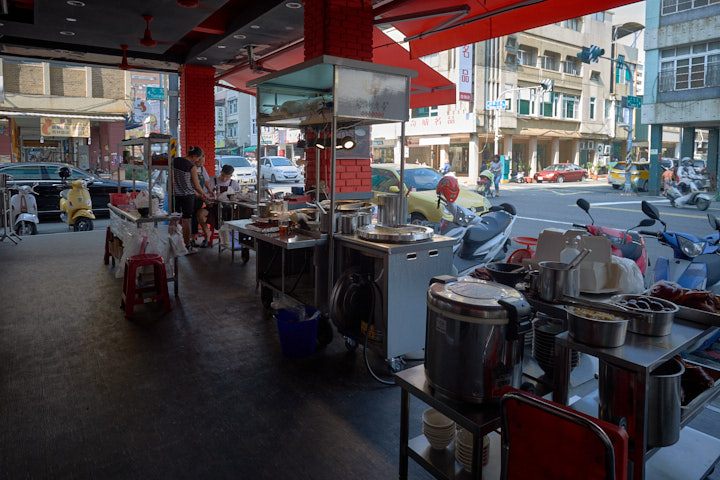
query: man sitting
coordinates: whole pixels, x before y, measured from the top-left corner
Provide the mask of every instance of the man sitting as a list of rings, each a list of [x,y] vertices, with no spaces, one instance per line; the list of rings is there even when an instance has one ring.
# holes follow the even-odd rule
[[[235,168],[231,165],[224,165],[221,170],[219,176],[210,178],[208,186],[218,201],[228,200],[228,196],[235,193],[240,192],[241,188],[238,182],[231,178]],[[208,221],[217,229],[218,222],[217,215],[217,208],[212,208],[208,215]],[[224,206],[222,210],[222,221],[232,220],[232,208],[229,206]],[[229,242],[227,236],[227,230],[222,230],[220,234],[222,244],[227,245]]]

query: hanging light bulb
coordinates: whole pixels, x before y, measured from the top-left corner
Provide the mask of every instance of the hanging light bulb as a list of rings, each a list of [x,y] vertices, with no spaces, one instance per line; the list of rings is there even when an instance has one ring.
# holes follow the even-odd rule
[[[326,148],[326,144],[325,139],[317,139],[315,145],[317,149],[323,150]]]
[[[348,136],[343,137],[340,141],[341,148],[343,148],[347,150],[349,150],[353,149],[356,145],[354,138],[348,135]]]

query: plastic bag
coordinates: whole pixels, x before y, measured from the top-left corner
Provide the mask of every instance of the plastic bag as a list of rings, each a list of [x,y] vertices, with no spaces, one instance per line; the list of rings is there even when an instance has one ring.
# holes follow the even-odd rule
[[[631,294],[641,294],[644,290],[644,279],[639,267],[633,260],[619,257],[613,255],[610,260],[619,267],[620,271],[618,286],[620,293]]]

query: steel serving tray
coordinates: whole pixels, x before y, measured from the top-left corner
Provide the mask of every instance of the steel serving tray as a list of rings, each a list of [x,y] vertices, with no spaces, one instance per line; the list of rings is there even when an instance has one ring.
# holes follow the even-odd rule
[[[411,225],[401,225],[391,226],[385,225],[369,224],[358,228],[356,231],[358,237],[366,240],[378,242],[400,243],[404,243],[421,241],[431,239],[434,233],[432,228],[423,226]]]

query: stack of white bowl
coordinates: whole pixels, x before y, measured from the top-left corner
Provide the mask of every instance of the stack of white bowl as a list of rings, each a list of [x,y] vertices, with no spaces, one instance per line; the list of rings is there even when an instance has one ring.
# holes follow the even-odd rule
[[[455,423],[450,419],[435,409],[431,408],[423,412],[423,433],[433,449],[442,450],[446,448],[451,443],[455,437]]]
[[[456,460],[468,471],[472,470],[473,437],[472,433],[459,427],[458,428],[456,441],[455,456]],[[489,463],[489,439],[487,435],[483,436],[482,461],[482,465],[485,466]]]

